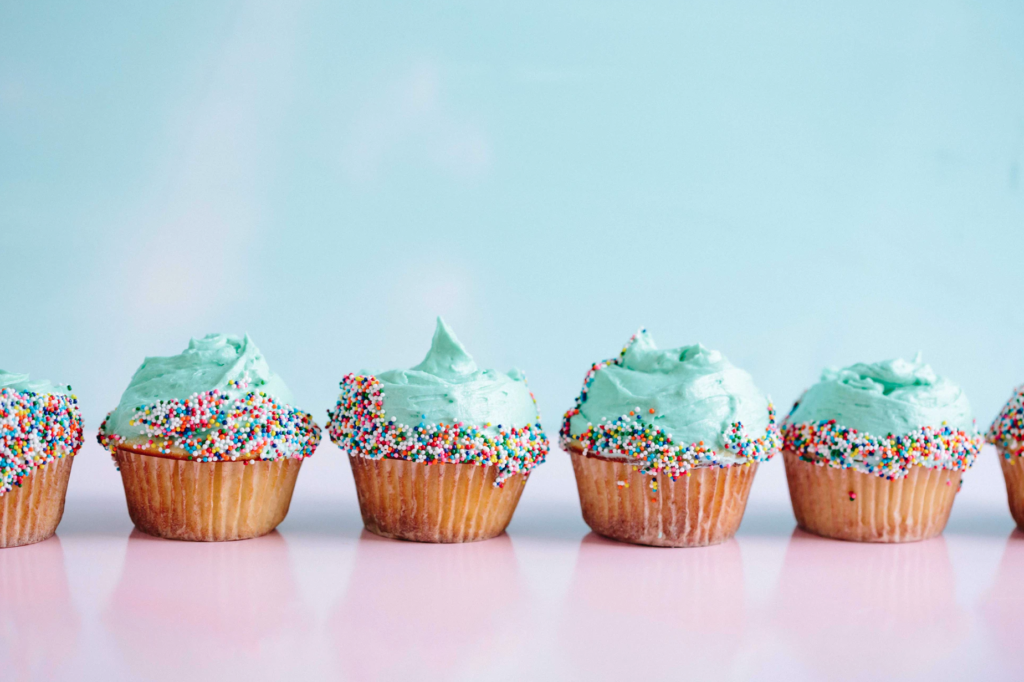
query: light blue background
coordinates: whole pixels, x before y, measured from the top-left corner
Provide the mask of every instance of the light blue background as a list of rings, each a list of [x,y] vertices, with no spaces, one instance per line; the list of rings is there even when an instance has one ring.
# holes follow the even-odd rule
[[[666,346],[703,341],[749,371],[784,411],[824,366],[923,353],[927,362],[965,387],[985,427],[1024,376],[1024,269],[1024,3],[734,3],[622,3],[204,3],[3,3],[0,13],[0,367],[74,384],[92,430],[112,407],[143,356],[179,352],[192,334],[248,331],[306,408],[322,422],[344,372],[411,366],[426,353],[436,314],[444,314],[481,365],[526,370],[552,434],[577,391],[590,362],[613,355],[641,324]]]

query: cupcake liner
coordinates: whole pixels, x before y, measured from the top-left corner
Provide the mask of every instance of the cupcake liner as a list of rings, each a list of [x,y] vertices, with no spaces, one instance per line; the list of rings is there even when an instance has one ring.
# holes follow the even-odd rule
[[[1020,529],[1024,530],[1024,462],[1019,454],[1010,453],[1008,459],[1004,448],[997,448],[1000,463],[1004,476],[1007,493],[1008,503],[1012,517]]]
[[[374,460],[357,456],[349,456],[364,524],[368,531],[384,537],[424,542],[446,543],[467,542],[489,539],[501,534],[510,522],[528,477],[519,473],[509,477],[501,488],[494,486],[498,468],[469,463],[426,463],[386,458]]]
[[[238,540],[260,536],[270,532],[286,517],[302,460],[287,458],[270,461],[255,460],[250,463],[234,462],[199,462],[144,454],[124,448],[116,448],[115,457],[121,472],[130,518],[140,531],[163,538],[197,541],[217,541]]]
[[[569,450],[577,481],[583,517],[588,526],[598,534],[617,540],[637,544],[671,547],[696,547],[721,543],[733,537],[741,523],[757,464],[697,468],[673,482],[669,475],[657,475],[658,491],[654,493],[650,486],[651,476],[639,473],[626,461],[583,455],[581,450],[570,445]]]
[[[53,536],[63,515],[66,492],[74,457],[69,454],[35,469],[23,479],[21,485],[0,496],[0,548],[20,546],[39,542]]]
[[[808,532],[831,538],[854,541],[888,543],[924,540],[941,534],[946,525],[960,482],[962,472],[947,469],[913,466],[905,477],[893,480],[851,469],[842,469],[804,461],[791,451],[784,450],[783,455],[793,509],[799,527]]]

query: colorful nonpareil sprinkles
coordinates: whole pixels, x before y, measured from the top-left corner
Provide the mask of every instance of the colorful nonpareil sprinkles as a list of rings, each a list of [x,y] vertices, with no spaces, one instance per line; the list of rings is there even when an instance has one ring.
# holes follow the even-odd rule
[[[1002,449],[1004,457],[1008,459],[1013,455],[1024,455],[1024,386],[1020,386],[1015,390],[1014,394],[989,428],[986,438],[991,443]]]
[[[321,437],[320,428],[309,414],[280,403],[263,392],[253,391],[237,398],[217,390],[195,394],[184,400],[166,400],[136,408],[136,414],[130,422],[131,426],[141,426],[148,440],[138,445],[155,453],[172,454],[175,450],[184,451],[188,460],[207,462],[261,460],[275,460],[284,458],[303,459],[314,454]],[[126,442],[125,437],[107,432],[108,416],[99,430],[98,441],[113,454],[118,445]],[[248,384],[241,380],[232,385],[237,388],[247,388]]]
[[[702,441],[686,445],[674,444],[670,435],[659,427],[643,420],[639,410],[635,410],[610,422],[590,426],[577,437],[562,441],[562,447],[566,449],[571,441],[579,442],[585,453],[617,455],[625,457],[639,473],[655,476],[663,473],[675,480],[695,468],[713,466],[723,468],[733,465],[767,461],[777,453],[782,444],[773,406],[768,404],[769,424],[763,437],[750,438],[741,422],[732,423],[724,435],[726,449],[737,459],[727,459]]]
[[[389,419],[385,414],[383,384],[373,376],[348,374],[340,382],[341,393],[334,409],[328,411],[329,421],[327,428],[332,441],[349,454],[375,460],[384,458],[399,459],[429,464],[446,463],[467,463],[497,467],[496,486],[501,487],[510,476],[529,473],[546,459],[549,444],[539,422],[521,427],[495,426],[496,434],[488,433],[489,424],[479,427],[460,423],[407,425],[398,423],[394,417]]]
[[[621,364],[629,348],[645,330],[641,329],[631,337],[617,357],[594,364],[587,372],[583,387],[574,407],[565,414],[560,432],[560,445],[566,450],[572,442],[578,443],[586,453],[605,453],[623,456],[641,473],[654,476],[665,473],[674,481],[694,468],[715,466],[723,468],[734,465],[768,461],[780,450],[781,440],[773,406],[768,404],[769,424],[764,435],[756,438],[749,436],[741,422],[732,423],[723,435],[726,449],[735,457],[727,458],[702,441],[686,445],[675,444],[669,434],[649,421],[644,421],[644,412],[638,408],[613,420],[596,425],[590,425],[580,436],[572,437],[570,430],[570,419],[580,412],[597,373],[608,366]],[[653,492],[657,492],[656,479],[651,482]],[[649,408],[647,414],[654,415],[656,410]]]
[[[972,466],[980,451],[982,439],[979,433],[971,434],[944,424],[938,427],[925,426],[903,435],[872,436],[838,425],[833,419],[814,423],[784,424],[782,430],[785,448],[797,455],[804,461],[844,469],[853,469],[892,480],[905,477],[912,466],[918,466],[963,471]]]
[[[21,485],[24,478],[37,468],[65,456],[74,456],[83,444],[83,430],[81,416],[76,395],[40,394],[3,387],[0,391],[0,496]]]

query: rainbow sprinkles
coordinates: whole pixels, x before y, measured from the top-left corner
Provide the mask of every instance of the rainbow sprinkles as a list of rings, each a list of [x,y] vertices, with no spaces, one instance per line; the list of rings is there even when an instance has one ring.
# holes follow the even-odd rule
[[[97,437],[100,444],[113,454],[119,446],[138,446],[150,454],[174,457],[183,452],[183,459],[202,462],[273,460],[285,458],[302,459],[310,457],[315,451],[321,437],[320,428],[309,414],[280,403],[262,391],[251,391],[235,399],[225,392],[213,390],[195,394],[184,400],[165,400],[136,408],[136,416],[129,422],[133,426],[141,426],[146,440],[138,442],[108,431],[109,414],[101,426]],[[232,383],[233,388],[248,389],[248,381],[243,379]]]
[[[1024,386],[1020,386],[1015,391],[1013,396],[1004,407],[989,429],[986,437],[988,441],[1000,448],[1004,457],[1009,460],[1012,455],[1024,456]]]
[[[40,394],[3,387],[0,391],[0,497],[22,484],[23,480],[37,468],[66,456],[75,456],[83,442],[83,425],[76,395]]]
[[[414,426],[399,423],[385,414],[383,384],[374,376],[347,374],[340,383],[341,394],[334,409],[328,411],[329,422],[327,427],[331,440],[350,455],[376,460],[384,458],[399,459],[427,464],[450,463],[466,463],[498,467],[494,486],[501,487],[508,478],[517,474],[527,475],[537,466],[543,463],[549,450],[549,443],[539,422],[521,427],[494,426],[487,424],[480,427],[460,423],[421,424]]]
[[[893,480],[905,477],[913,466],[963,471],[972,466],[980,451],[983,439],[980,435],[953,428],[944,423],[938,427],[925,426],[902,435],[874,436],[841,426],[834,420],[794,424],[788,422],[788,416],[782,428],[785,447],[803,460],[821,466],[855,470]]]
[[[642,329],[631,337],[617,357],[596,363],[587,372],[581,392],[572,408],[565,414],[560,432],[560,446],[567,451],[572,444],[578,444],[586,454],[613,453],[626,458],[638,472],[653,476],[666,473],[674,482],[681,476],[688,475],[691,469],[703,467],[724,467],[769,461],[781,448],[781,438],[772,404],[768,405],[769,424],[763,436],[754,438],[748,435],[742,422],[734,422],[723,433],[725,448],[732,456],[725,456],[702,441],[685,445],[674,443],[670,434],[646,420],[643,411],[638,408],[613,420],[596,425],[590,424],[584,432],[575,437],[570,434],[570,419],[580,413],[597,373],[609,366],[622,364],[628,350],[646,330]],[[652,490],[657,490],[656,480],[652,480]],[[651,408],[647,413],[653,416],[655,411]]]

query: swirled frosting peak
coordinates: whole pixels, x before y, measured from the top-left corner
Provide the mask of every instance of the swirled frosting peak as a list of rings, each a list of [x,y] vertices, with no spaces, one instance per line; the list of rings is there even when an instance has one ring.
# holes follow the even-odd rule
[[[341,393],[335,408],[329,411],[328,431],[333,442],[351,456],[372,459],[391,458],[423,463],[473,464],[495,468],[494,486],[502,486],[510,476],[529,473],[545,460],[550,446],[540,424],[535,402],[522,373],[515,369],[506,374],[491,370],[480,370],[446,323],[439,317],[430,350],[423,362],[408,370],[393,370],[374,375],[368,373],[345,375],[340,384]]]
[[[180,354],[166,357],[147,357],[136,371],[123,394],[117,407],[109,416],[106,425],[107,432],[130,438],[142,436],[145,430],[143,424],[130,424],[135,418],[137,408],[169,400],[183,401],[197,394],[213,391],[225,394],[230,398],[237,399],[254,390],[261,392],[283,404],[290,405],[293,401],[293,395],[280,377],[271,371],[262,353],[247,335],[210,334],[202,338],[191,338],[187,348]]]
[[[845,368],[824,370],[820,381],[807,390],[787,420],[790,424],[834,420],[840,426],[876,436],[901,435],[927,426],[936,427],[944,424],[969,433],[976,431],[969,401],[961,388],[948,379],[938,376],[930,366],[924,363],[919,353],[912,361],[896,359],[873,363],[858,363]]]
[[[135,373],[118,406],[105,420],[99,431],[98,440],[113,453],[120,447],[143,447],[146,452],[204,462],[266,460],[286,458],[301,459],[313,455],[320,440],[320,430],[310,415],[292,406],[293,396],[280,377],[271,372],[262,354],[249,337],[214,334],[198,339],[192,339],[187,349],[177,356],[147,358]]]
[[[492,428],[499,426],[520,427],[538,422],[537,409],[523,374],[517,368],[505,373],[494,370],[480,370],[448,324],[438,318],[430,349],[423,361],[411,369],[386,371],[375,375],[384,392],[383,406],[387,415],[398,423],[413,426],[422,424],[461,423]]]
[[[632,414],[670,436],[675,444],[704,443],[708,448],[725,450],[728,430],[734,423],[741,423],[751,434],[763,434],[769,425],[769,401],[757,387],[748,373],[734,366],[720,353],[698,344],[659,350],[650,334],[642,329],[627,346],[618,360],[595,365],[581,396],[577,412],[569,417],[569,434],[577,438],[592,426]]]

